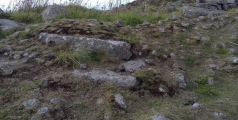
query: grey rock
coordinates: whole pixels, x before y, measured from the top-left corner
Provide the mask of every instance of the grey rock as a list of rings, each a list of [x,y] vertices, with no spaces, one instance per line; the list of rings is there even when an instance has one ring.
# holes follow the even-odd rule
[[[123,96],[120,94],[116,94],[115,97],[115,101],[121,108],[126,109],[127,108],[126,103]]]
[[[209,77],[208,80],[208,85],[214,85],[215,84],[214,79],[213,77]]]
[[[125,27],[124,23],[120,20],[117,20],[114,22],[117,27]]]
[[[236,57],[233,58],[233,63],[236,64],[238,64],[238,58]]]
[[[212,112],[212,115],[217,118],[220,119],[228,119],[228,116],[223,113],[219,112]]]
[[[230,54],[238,54],[238,50],[235,48],[230,48],[229,51]]]
[[[188,6],[184,6],[183,9],[183,16],[189,18],[196,18],[200,16],[208,16],[212,17],[213,16],[217,16],[225,13],[225,11],[217,10],[212,10],[203,8]]]
[[[39,104],[39,100],[35,99],[29,99],[31,100],[27,100],[22,103],[26,110],[27,109],[28,111],[28,109],[32,109],[33,108]]]
[[[201,40],[204,41],[209,41],[210,39],[210,37],[209,36],[208,36],[201,37]]]
[[[87,69],[87,64],[80,64],[80,69]]]
[[[43,87],[47,87],[49,83],[47,82],[49,81],[44,79],[40,81],[38,85],[38,86]]]
[[[62,100],[61,100],[57,98],[54,98],[50,100],[51,103],[55,105],[61,105],[63,103]]]
[[[186,28],[187,28],[191,25],[190,24],[185,22],[181,22],[181,25]]]
[[[86,49],[86,50],[98,53],[102,53],[103,52],[109,55],[110,56],[116,57],[120,59],[125,59],[125,60],[129,59],[132,55],[131,50],[130,52],[131,47],[132,46],[128,43],[121,41],[108,40],[104,40],[93,38],[78,37],[70,36],[61,36],[56,34],[40,33],[39,38],[49,45],[49,43],[60,44],[69,44],[70,46],[71,47],[77,49]]]
[[[136,79],[134,77],[126,75],[121,75],[112,71],[99,69],[94,69],[96,70],[93,70],[89,72],[87,72],[76,70],[72,73],[74,77],[79,78],[84,78],[88,80],[92,81],[96,83],[100,83],[109,82],[122,87],[130,87],[135,85],[136,83]]]
[[[99,98],[96,103],[99,104],[103,104],[104,102],[104,100],[100,98]]]
[[[13,74],[14,70],[13,66],[9,64],[2,64],[4,65],[0,64],[0,76],[8,76]]]
[[[232,34],[231,39],[238,40],[238,35],[233,35]]]
[[[160,115],[156,115],[152,116],[152,120],[171,120],[165,116],[166,115],[161,114]]]
[[[49,108],[47,107],[42,107],[38,109],[37,112],[38,115],[45,115],[49,112]]]
[[[63,6],[55,5],[50,5],[52,6],[48,6],[41,14],[43,20],[53,20],[57,18],[57,16],[62,15],[63,13],[63,15],[67,13],[67,11]]]
[[[18,54],[17,54],[13,56],[13,59],[18,60],[20,60],[22,56]]]
[[[179,82],[179,88],[184,89],[185,89],[187,88],[187,84],[186,83],[184,74],[181,73],[177,74],[177,75]]]
[[[149,26],[147,25],[151,25],[151,23],[150,22],[145,20],[142,25]]]
[[[0,30],[4,31],[7,30],[19,29],[23,26],[18,23],[14,21],[6,19],[0,19]]]
[[[202,105],[198,103],[194,103],[192,106],[193,109],[201,109]]]
[[[120,70],[123,71],[133,72],[137,70],[138,70],[144,66],[145,66],[145,62],[142,60],[137,60],[133,61],[129,61],[125,63],[122,63],[119,67]]]

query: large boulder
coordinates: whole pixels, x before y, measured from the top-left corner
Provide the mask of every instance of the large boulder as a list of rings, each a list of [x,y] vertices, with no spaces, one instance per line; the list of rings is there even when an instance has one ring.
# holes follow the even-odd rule
[[[49,6],[41,13],[43,21],[44,20],[52,20],[57,19],[55,18],[59,15],[66,14],[66,9],[62,6],[56,5],[52,5],[50,6]]]
[[[133,76],[123,75],[119,74],[112,71],[99,69],[96,69],[88,72],[86,71],[75,70],[73,73],[73,76],[77,78],[83,78],[87,80],[92,81],[96,83],[111,83],[121,87],[130,87],[135,85],[136,83],[136,78],[132,77]]]
[[[203,8],[188,6],[184,6],[183,9],[183,16],[189,18],[196,18],[200,16],[211,16],[209,17],[213,16],[217,16],[225,13],[225,11],[219,10],[214,10]]]
[[[70,36],[61,36],[56,34],[40,33],[39,38],[48,44],[57,44],[55,45],[62,44],[66,44],[70,47],[74,49],[84,49],[88,50],[92,52],[99,53],[106,53],[107,55],[115,57],[119,59],[125,60],[129,59],[132,55],[131,50],[130,52],[131,45],[128,43],[121,41],[108,40],[104,40],[93,38],[80,37]]]
[[[14,21],[6,19],[0,19],[0,32],[2,30],[3,31],[7,30],[18,29],[22,27],[22,25]]]

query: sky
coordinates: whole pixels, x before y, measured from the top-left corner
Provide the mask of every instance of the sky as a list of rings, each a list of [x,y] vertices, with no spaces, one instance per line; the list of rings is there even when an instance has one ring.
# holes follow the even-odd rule
[[[108,7],[108,3],[111,1],[112,1],[115,5],[117,0],[82,0],[83,1],[84,1],[81,5],[91,8],[93,8],[97,7],[99,9],[103,9],[101,8],[105,9],[105,7]],[[0,8],[4,10],[6,10],[11,3],[11,7],[13,3],[15,5],[20,1],[24,1],[22,0],[0,0]],[[51,4],[57,3],[55,4],[65,3],[66,1],[70,1],[68,0],[48,0],[50,1],[50,5]],[[121,4],[126,4],[126,3],[134,1],[135,0],[120,0],[121,2]],[[34,0],[32,1],[36,1],[38,0]],[[41,0],[43,1],[45,0]],[[79,0],[77,0],[79,1],[81,0]]]

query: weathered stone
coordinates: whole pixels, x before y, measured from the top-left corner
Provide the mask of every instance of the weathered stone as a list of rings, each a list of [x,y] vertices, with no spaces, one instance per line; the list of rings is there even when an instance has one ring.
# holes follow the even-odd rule
[[[190,25],[190,24],[185,22],[181,22],[182,27],[188,28]]]
[[[208,80],[208,85],[214,85],[215,84],[214,79],[213,77],[209,77]]]
[[[121,20],[117,20],[114,22],[117,27],[124,27],[125,26],[123,22]]]
[[[61,36],[56,34],[40,33],[39,38],[48,44],[52,43],[57,44],[69,44],[71,48],[72,47],[76,49],[86,49],[93,52],[100,53],[104,52],[110,56],[116,57],[120,59],[125,59],[125,60],[129,59],[132,55],[131,50],[130,52],[131,45],[128,43],[121,41],[108,40],[104,40],[93,38],[78,37],[70,36]]]
[[[42,107],[38,109],[37,112],[38,115],[45,115],[49,112],[49,108],[47,107]]]
[[[73,72],[73,76],[79,78],[85,78],[87,80],[94,81],[92,82],[98,83],[102,83],[107,82],[112,83],[119,86],[124,87],[130,87],[135,85],[136,84],[136,80],[135,78],[131,76],[121,75],[112,71],[106,70],[96,69],[94,70],[93,70],[89,72],[87,72],[76,70]]]
[[[1,65],[0,63],[0,76],[8,76],[13,74],[14,70],[13,66],[9,64]]]
[[[225,13],[225,11],[217,10],[211,10],[203,8],[194,7],[190,6],[184,6],[183,9],[183,16],[189,18],[196,18],[200,16],[208,16],[212,17],[213,16],[217,16]]]
[[[144,66],[145,66],[145,64],[143,60],[137,60],[133,61],[129,61],[125,63],[122,63],[119,67],[120,70],[123,71],[133,72],[137,70],[138,70]]]
[[[230,54],[238,54],[238,50],[235,48],[230,48],[229,51]]]
[[[126,103],[123,96],[120,94],[116,94],[115,97],[115,101],[121,108],[126,109],[127,108]]]
[[[161,114],[160,115],[156,115],[152,116],[152,120],[171,120],[165,116],[166,115]]]
[[[184,74],[181,73],[177,74],[177,75],[179,82],[179,88],[184,89],[185,89],[187,88],[187,84],[186,83]]]
[[[61,100],[57,98],[54,98],[50,100],[51,103],[55,105],[61,105],[63,103],[62,100]]]
[[[201,109],[202,105],[198,103],[194,103],[192,106],[193,109]]]
[[[22,27],[23,26],[18,23],[14,21],[6,19],[0,19],[0,30],[5,31],[5,30],[9,30],[18,29]]]
[[[219,112],[212,112],[212,115],[217,118],[220,119],[228,119],[228,116],[223,113]]]
[[[57,16],[62,15],[63,13],[63,15],[67,13],[66,9],[62,6],[56,5],[52,5],[50,6],[49,6],[41,13],[43,21],[44,20],[53,20],[57,18]]]
[[[27,100],[22,103],[24,107],[28,110],[28,109],[32,109],[33,108],[39,104],[39,100],[35,99],[29,99],[31,100]]]

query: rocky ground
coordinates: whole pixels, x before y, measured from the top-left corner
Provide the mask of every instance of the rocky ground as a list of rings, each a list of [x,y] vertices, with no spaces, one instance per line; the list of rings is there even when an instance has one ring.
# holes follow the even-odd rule
[[[107,22],[94,19],[60,19],[37,24],[21,24],[5,19],[0,19],[1,23],[1,32],[8,31],[10,28],[12,33],[5,37],[1,33],[0,51],[0,120],[7,120],[17,119],[22,120],[26,119],[37,120],[69,120],[73,119],[78,120],[145,120],[149,119],[156,120],[210,120],[223,119],[234,120],[238,119],[238,97],[236,92],[238,89],[237,72],[238,56],[238,13],[236,7],[229,11],[224,11],[213,9],[212,11],[219,14],[210,14],[211,10],[206,8],[183,6],[177,8],[174,6],[180,2],[164,5],[162,10],[167,10],[171,16],[164,20],[158,20],[158,23],[153,24],[147,21],[141,24],[134,26],[123,25],[123,21]],[[172,13],[173,9],[183,9],[183,12]],[[132,9],[135,3],[130,3],[128,9]],[[202,13],[197,14],[197,9],[203,9]]]

